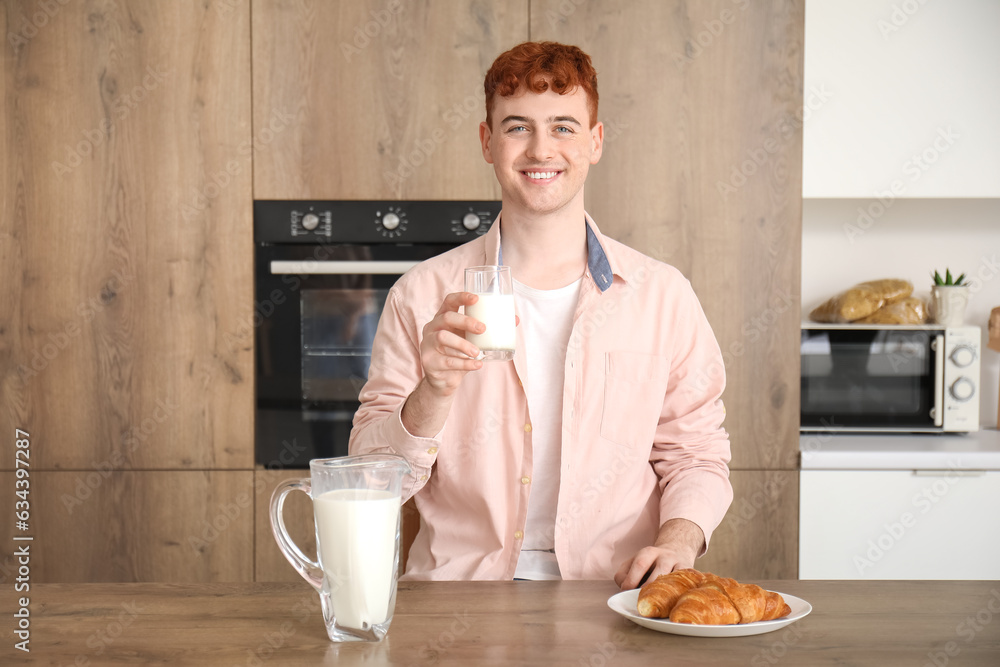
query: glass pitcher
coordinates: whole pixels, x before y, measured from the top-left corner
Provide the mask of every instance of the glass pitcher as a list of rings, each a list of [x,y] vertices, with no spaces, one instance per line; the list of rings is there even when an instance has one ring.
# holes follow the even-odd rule
[[[392,455],[361,455],[310,461],[310,478],[283,481],[274,491],[270,503],[271,526],[279,548],[303,578],[319,592],[327,633],[332,641],[379,641],[385,637],[391,622],[396,598],[400,536],[401,489],[403,477],[412,471],[405,459]],[[286,495],[293,490],[302,490],[312,498],[316,528],[318,564],[305,556],[289,535],[285,527],[282,510]]]

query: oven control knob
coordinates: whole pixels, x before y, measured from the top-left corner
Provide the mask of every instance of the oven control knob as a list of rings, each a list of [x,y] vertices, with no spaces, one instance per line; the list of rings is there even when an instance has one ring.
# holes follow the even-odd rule
[[[963,402],[968,401],[975,393],[975,385],[969,378],[961,377],[952,384],[950,388],[951,395],[957,400]]]
[[[476,230],[481,224],[481,221],[478,215],[470,212],[463,217],[462,223],[464,228],[470,231]]]
[[[399,216],[395,213],[390,212],[385,214],[382,219],[382,226],[387,230],[395,230],[399,226],[400,222]]]
[[[975,352],[970,346],[962,345],[955,348],[949,356],[956,366],[964,368],[968,366],[974,362],[976,357]]]
[[[319,218],[316,214],[312,213],[308,213],[303,216],[301,221],[302,227],[307,230],[311,231],[316,229],[319,223]]]

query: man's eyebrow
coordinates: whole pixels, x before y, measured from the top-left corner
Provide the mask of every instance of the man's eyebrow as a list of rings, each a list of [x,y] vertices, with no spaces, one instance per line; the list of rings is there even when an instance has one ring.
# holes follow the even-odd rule
[[[553,123],[568,122],[582,127],[582,125],[574,116],[555,116],[547,118],[546,123]],[[510,115],[504,118],[500,123],[503,124],[514,122],[532,124],[533,120],[523,116]]]
[[[582,126],[582,125],[578,120],[571,116],[558,116],[556,117],[552,117],[547,120],[551,123],[567,122]]]
[[[504,118],[501,122],[501,124],[505,124],[511,122],[530,123],[531,122],[529,118],[522,116],[517,116],[511,115]]]

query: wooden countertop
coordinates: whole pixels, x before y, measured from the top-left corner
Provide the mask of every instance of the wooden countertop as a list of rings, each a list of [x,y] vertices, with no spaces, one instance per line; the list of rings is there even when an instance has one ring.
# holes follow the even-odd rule
[[[712,665],[790,666],[855,665],[889,666],[1000,665],[1000,582],[896,581],[760,581],[765,587],[801,597],[813,604],[813,613],[781,630],[758,636],[712,639],[675,636],[641,628],[611,611],[605,602],[619,590],[609,581],[578,582],[416,582],[400,584],[395,617],[387,638],[381,643],[332,644],[326,636],[316,593],[306,584],[264,583],[230,584],[32,584],[30,594],[31,654],[15,650],[11,613],[5,613],[0,664],[91,665],[125,664],[214,665],[503,665]]]

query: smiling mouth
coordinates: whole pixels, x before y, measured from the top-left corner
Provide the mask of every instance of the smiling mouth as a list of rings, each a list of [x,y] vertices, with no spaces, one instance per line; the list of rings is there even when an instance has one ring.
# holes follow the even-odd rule
[[[562,173],[558,171],[522,171],[521,173],[525,175],[529,179],[533,181],[543,181],[550,180]]]

